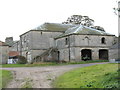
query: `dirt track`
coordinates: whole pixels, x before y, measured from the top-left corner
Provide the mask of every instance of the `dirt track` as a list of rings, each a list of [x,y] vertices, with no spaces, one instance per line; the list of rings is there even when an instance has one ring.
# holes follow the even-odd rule
[[[90,64],[84,64],[70,65],[58,66],[54,66],[38,67],[27,67],[11,68],[1,68],[4,69],[11,70],[13,73],[13,77],[14,79],[8,84],[7,88],[20,88],[24,86],[26,82],[29,82],[32,86],[32,88],[52,88],[51,83],[51,82],[55,80],[55,78],[67,71],[68,71],[75,68],[84,67],[93,65],[98,64],[107,64],[105,63],[92,63]]]

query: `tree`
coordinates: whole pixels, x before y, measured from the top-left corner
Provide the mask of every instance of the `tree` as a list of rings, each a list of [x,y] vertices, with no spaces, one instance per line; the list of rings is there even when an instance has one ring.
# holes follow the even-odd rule
[[[93,26],[94,20],[89,18],[88,16],[77,15],[73,15],[70,17],[68,17],[67,21],[63,22],[63,24],[73,24],[82,25],[90,27]]]
[[[117,6],[119,7],[114,7],[113,10],[114,8],[114,12],[118,17],[118,24],[120,24],[120,1],[115,1],[117,2]],[[120,27],[118,27],[118,31],[120,28]],[[120,32],[119,31],[119,36],[120,36]],[[119,40],[120,40],[120,39],[119,38]]]
[[[23,56],[17,56],[18,59],[17,64],[26,64],[27,63],[27,59]]]
[[[118,5],[118,7],[114,7],[113,9],[115,14],[116,14],[117,16],[120,11],[120,1],[116,1]],[[120,16],[119,15],[119,17],[120,17]]]
[[[105,31],[103,27],[99,26],[92,26],[94,27],[90,27],[101,31]]]
[[[99,26],[94,26],[94,20],[89,18],[88,16],[77,15],[73,15],[70,17],[68,17],[67,21],[63,22],[63,24],[69,24],[82,25],[90,27],[101,31],[105,31],[103,27]]]

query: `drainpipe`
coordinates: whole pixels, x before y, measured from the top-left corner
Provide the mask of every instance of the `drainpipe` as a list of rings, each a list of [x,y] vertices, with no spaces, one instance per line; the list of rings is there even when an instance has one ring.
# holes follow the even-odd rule
[[[69,55],[69,63],[70,61],[70,36],[68,36],[68,43]]]

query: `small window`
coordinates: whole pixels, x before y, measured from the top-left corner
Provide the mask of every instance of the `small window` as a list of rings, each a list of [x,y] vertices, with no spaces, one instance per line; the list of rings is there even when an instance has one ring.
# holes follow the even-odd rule
[[[101,40],[102,45],[103,44],[106,44],[104,36]]]
[[[24,36],[24,44],[26,41],[26,36]]]
[[[66,38],[65,41],[65,45],[68,45],[68,38]]]

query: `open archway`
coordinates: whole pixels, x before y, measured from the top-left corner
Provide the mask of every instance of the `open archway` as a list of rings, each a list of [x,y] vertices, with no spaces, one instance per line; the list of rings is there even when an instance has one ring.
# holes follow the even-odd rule
[[[92,53],[90,49],[83,49],[81,52],[81,59],[85,61],[88,60],[92,60]]]
[[[106,49],[100,49],[99,52],[99,59],[106,60],[108,60],[108,50]]]

